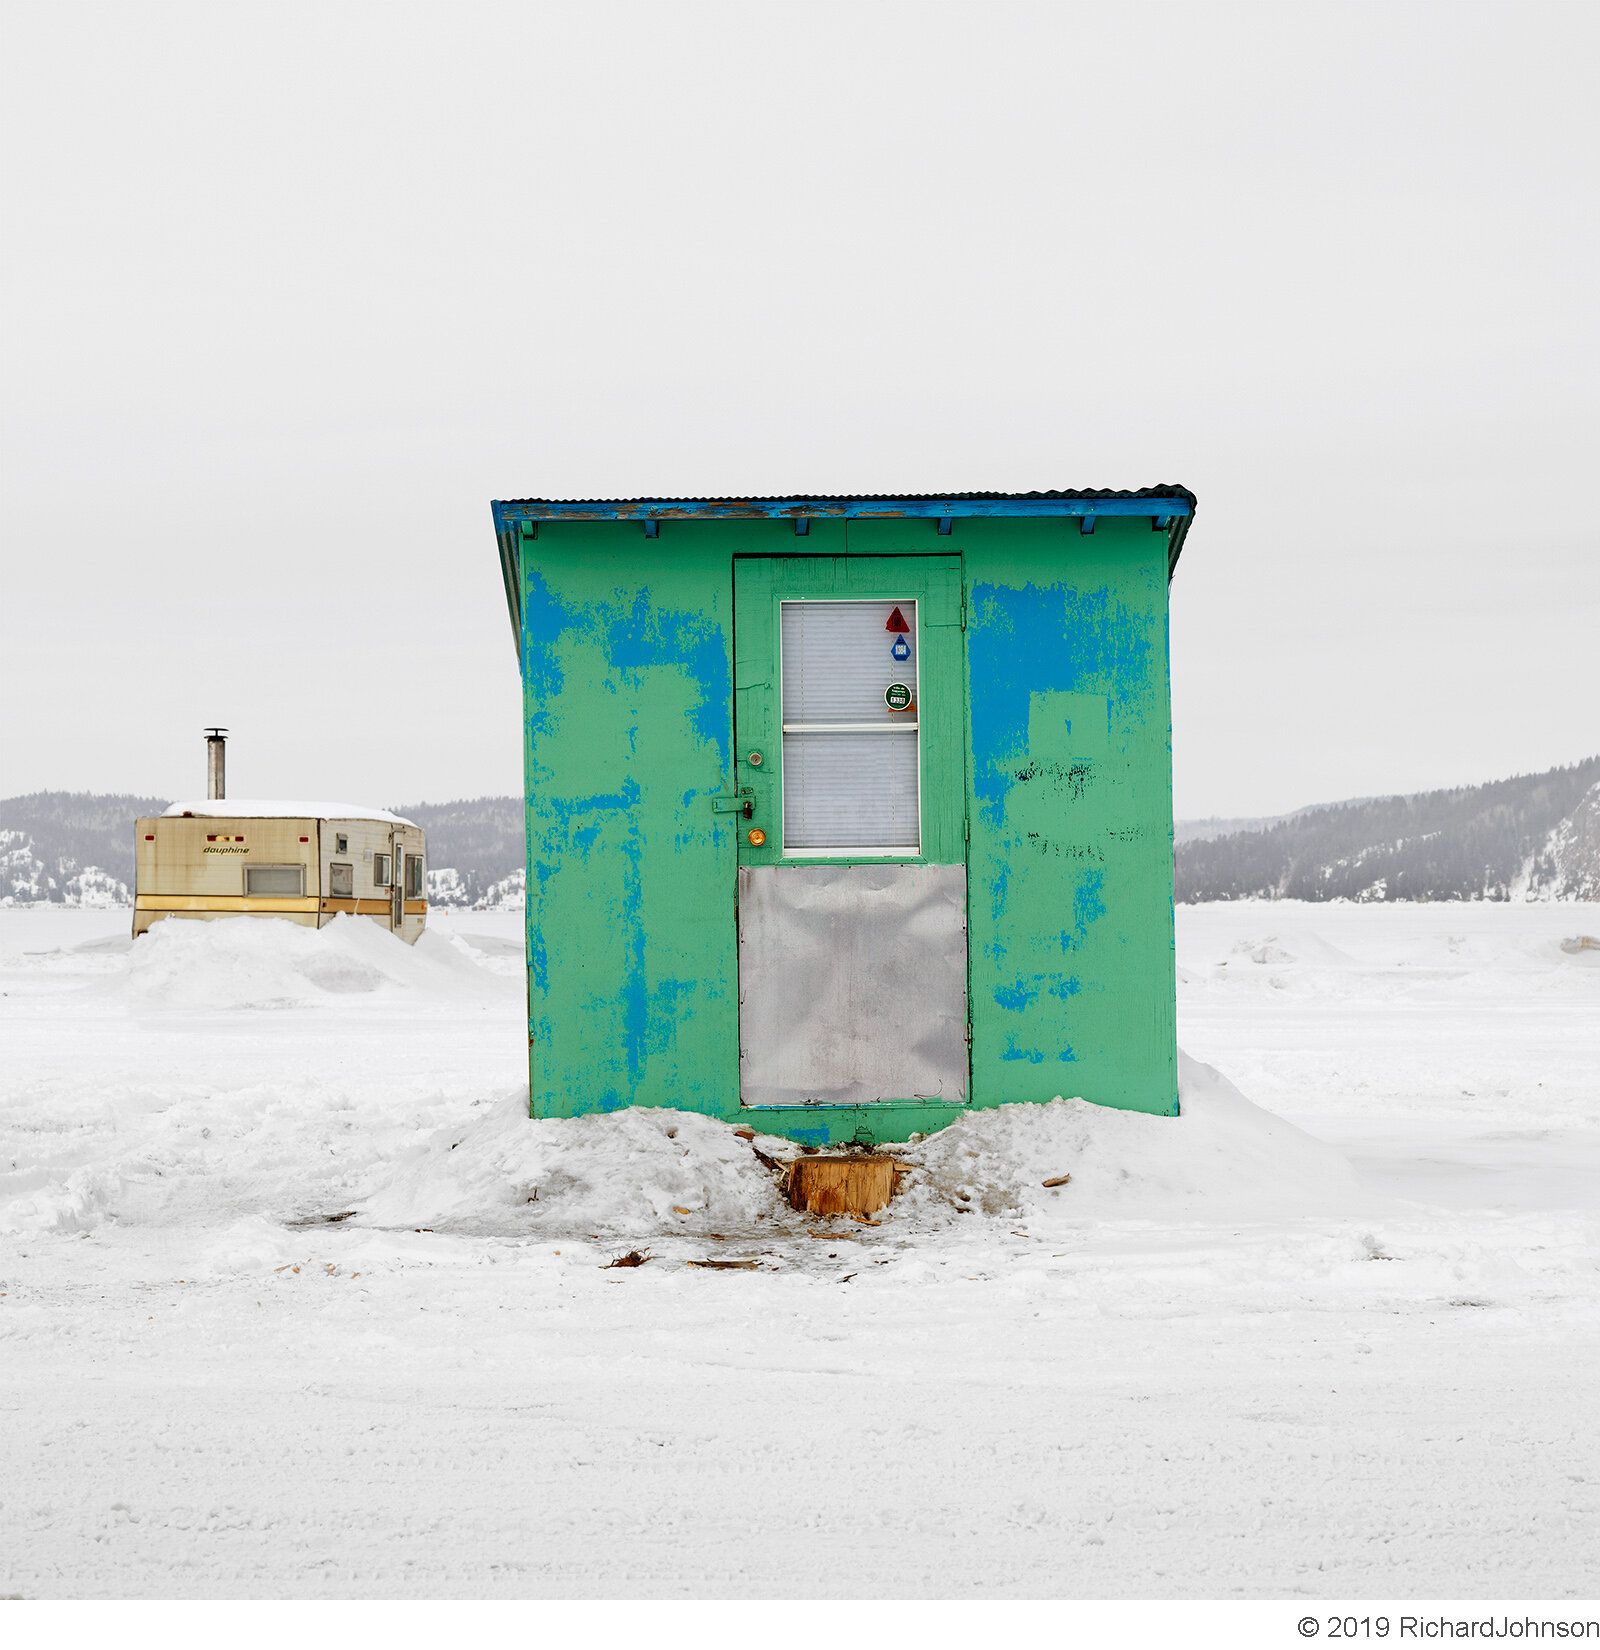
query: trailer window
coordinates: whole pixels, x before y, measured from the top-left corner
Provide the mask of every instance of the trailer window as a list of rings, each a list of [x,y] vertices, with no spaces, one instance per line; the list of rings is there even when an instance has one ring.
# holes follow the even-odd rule
[[[405,858],[405,894],[407,898],[419,898],[423,896],[424,881],[422,856],[408,855]]]
[[[303,867],[299,865],[253,865],[245,867],[245,891],[247,896],[272,897],[300,897],[303,892]]]
[[[385,888],[391,885],[390,867],[391,863],[391,855],[383,853],[375,853],[373,857],[373,881],[375,886]]]
[[[336,834],[335,840],[336,844],[335,851],[342,854],[348,852],[348,837],[344,834]]]
[[[331,863],[329,869],[329,893],[331,897],[353,898],[353,865],[348,863]]]

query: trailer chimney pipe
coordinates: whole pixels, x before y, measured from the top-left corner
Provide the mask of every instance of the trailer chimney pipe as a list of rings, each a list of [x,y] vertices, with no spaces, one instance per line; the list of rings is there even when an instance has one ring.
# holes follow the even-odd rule
[[[206,730],[207,746],[208,800],[225,799],[225,765],[226,729],[213,727]]]

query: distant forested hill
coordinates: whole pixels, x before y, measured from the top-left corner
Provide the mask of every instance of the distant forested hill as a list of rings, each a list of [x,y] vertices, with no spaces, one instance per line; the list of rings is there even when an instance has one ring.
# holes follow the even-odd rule
[[[134,877],[134,824],[137,818],[161,812],[169,804],[164,799],[126,794],[39,792],[0,800],[0,899],[10,898],[14,903],[120,904],[130,902]]]
[[[1573,766],[1470,788],[1314,807],[1276,821],[1195,821],[1207,836],[1177,837],[1174,892],[1180,901],[1268,898],[1391,900],[1550,898],[1600,900],[1600,755]],[[166,808],[163,798],[43,791],[0,801],[0,903],[126,904],[132,902],[134,820]],[[429,897],[434,904],[470,906],[519,904],[525,893],[523,800],[510,795],[439,804],[402,804],[394,809],[427,831]]]
[[[1524,898],[1600,898],[1600,864],[1594,863],[1600,823],[1600,755],[1574,765],[1478,786],[1309,809],[1264,828],[1181,842],[1175,852],[1175,896],[1181,902],[1257,897],[1314,900],[1456,900]]]

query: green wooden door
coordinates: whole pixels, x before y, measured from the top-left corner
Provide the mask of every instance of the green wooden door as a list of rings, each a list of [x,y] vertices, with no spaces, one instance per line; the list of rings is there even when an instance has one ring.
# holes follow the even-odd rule
[[[768,1109],[964,1104],[969,1094],[966,921],[965,720],[960,558],[951,556],[819,556],[735,559],[735,761],[751,806],[738,835],[741,1102]]]

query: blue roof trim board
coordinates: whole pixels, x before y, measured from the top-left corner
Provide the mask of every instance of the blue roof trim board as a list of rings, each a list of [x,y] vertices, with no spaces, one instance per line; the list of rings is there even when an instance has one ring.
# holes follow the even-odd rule
[[[1051,515],[1080,513],[1089,504],[1167,499],[1192,511],[1195,496],[1182,486],[1158,486],[1136,490],[1074,489],[1013,493],[983,492],[912,495],[780,495],[717,499],[558,500],[530,498],[497,502],[495,508],[543,519],[597,519],[636,518],[655,510],[690,517],[774,517],[803,512],[855,516],[937,516],[947,504],[956,506],[955,514]]]
[[[1174,571],[1196,506],[1195,494],[1180,485],[1160,485],[1141,489],[1069,489],[1019,493],[976,492],[935,495],[801,495],[735,498],[591,500],[525,499],[494,501],[492,507],[513,626],[520,638],[519,534],[535,535],[538,522],[640,521],[647,536],[656,537],[660,521],[687,520],[792,519],[802,535],[802,523],[814,518],[875,519],[935,518],[940,534],[947,533],[956,517],[1078,518],[1083,532],[1092,532],[1097,517],[1148,517],[1153,529],[1167,533],[1169,582]]]
[[[493,503],[497,529],[519,521],[592,521],[674,519],[871,518],[1037,517],[1152,514],[1153,504],[1167,517],[1189,517],[1195,509],[1195,496],[1182,486],[1161,486],[1137,490],[1077,489],[1015,494],[988,492],[934,495],[800,495],[740,498],[589,500],[516,499]]]

